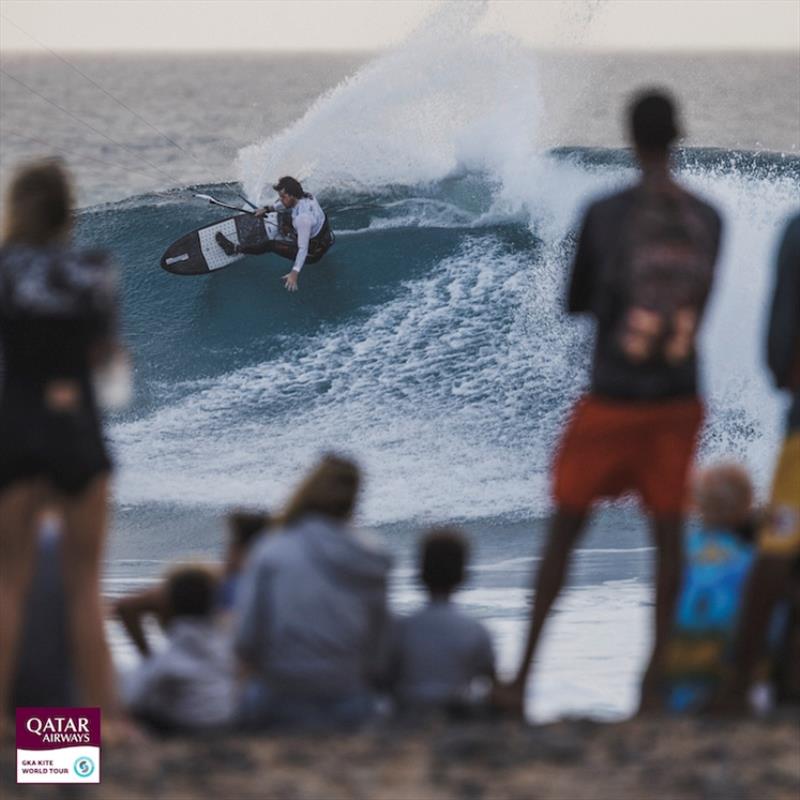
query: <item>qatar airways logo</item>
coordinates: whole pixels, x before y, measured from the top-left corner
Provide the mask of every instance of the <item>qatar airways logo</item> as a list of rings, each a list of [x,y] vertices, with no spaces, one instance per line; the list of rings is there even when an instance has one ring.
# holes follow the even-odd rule
[[[75,718],[56,716],[43,718],[37,717],[31,717],[24,723],[28,732],[38,737],[42,743],[55,744],[90,744],[91,736],[88,717],[79,717]]]
[[[100,779],[101,713],[99,708],[28,707],[16,709],[17,783],[98,783]]]

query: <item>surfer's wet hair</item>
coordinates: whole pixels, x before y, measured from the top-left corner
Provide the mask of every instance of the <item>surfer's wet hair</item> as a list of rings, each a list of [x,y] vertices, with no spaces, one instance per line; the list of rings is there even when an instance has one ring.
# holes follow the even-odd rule
[[[463,582],[469,551],[468,542],[464,535],[457,528],[440,528],[429,531],[421,541],[420,564],[420,578],[428,590],[434,594],[450,594]]]
[[[330,453],[324,457],[305,478],[290,500],[281,520],[284,525],[292,524],[307,514],[318,514],[340,520],[349,519],[354,509],[360,485],[360,470],[354,462]]]
[[[4,244],[20,244],[39,246],[50,244],[66,236],[71,229],[73,206],[73,196],[69,174],[58,159],[47,159],[24,164],[18,169],[9,186],[6,197],[3,237]]]
[[[273,188],[276,192],[284,192],[289,195],[298,199],[300,199],[306,196],[302,186],[298,180],[290,176],[285,176],[280,178]]]
[[[677,114],[675,103],[670,95],[662,90],[648,90],[635,95],[629,107],[629,129],[633,141],[640,149],[650,151],[666,151],[680,132],[676,118]]]

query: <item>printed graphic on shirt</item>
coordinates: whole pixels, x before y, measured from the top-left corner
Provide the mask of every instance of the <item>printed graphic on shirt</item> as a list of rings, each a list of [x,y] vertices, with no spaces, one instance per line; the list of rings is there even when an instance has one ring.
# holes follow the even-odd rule
[[[643,192],[639,204],[633,212],[619,263],[627,302],[616,337],[620,351],[629,362],[639,364],[661,362],[677,367],[691,358],[695,350],[695,339],[704,301],[710,289],[714,260],[714,245],[707,225],[689,199],[680,192],[668,193]]]

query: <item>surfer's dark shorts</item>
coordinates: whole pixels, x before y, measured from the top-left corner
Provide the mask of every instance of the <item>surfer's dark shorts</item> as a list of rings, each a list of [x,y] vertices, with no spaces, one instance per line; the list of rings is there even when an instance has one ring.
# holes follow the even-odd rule
[[[685,511],[688,472],[694,455],[698,433],[703,419],[703,406],[697,398],[641,403],[612,402],[588,395],[576,403],[555,457],[553,490],[555,503],[559,509],[583,514],[597,500],[617,497],[628,492],[638,495],[646,509],[656,516],[683,515]]]
[[[94,478],[110,472],[113,466],[104,442],[99,420],[93,409],[82,406],[74,411],[57,413],[45,408],[26,392],[9,392],[0,401],[0,492],[15,483],[36,479],[46,480],[51,487],[66,494],[75,495],[82,493]]]
[[[318,234],[310,239],[308,254],[305,263],[314,265],[319,262],[336,241],[335,235],[330,227],[326,216],[323,226]],[[270,251],[282,257],[292,260],[296,258],[298,250],[296,240],[278,239],[269,240],[268,247]]]

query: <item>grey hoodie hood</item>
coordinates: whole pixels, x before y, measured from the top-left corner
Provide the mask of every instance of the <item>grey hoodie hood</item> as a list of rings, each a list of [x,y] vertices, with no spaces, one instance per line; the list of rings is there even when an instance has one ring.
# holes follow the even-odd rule
[[[324,516],[308,515],[291,526],[268,536],[258,544],[245,569],[235,611],[234,638],[237,652],[274,689],[304,694],[341,696],[366,691],[387,626],[386,589],[391,558],[378,541]]]
[[[362,531],[356,531],[343,524],[339,524],[318,515],[308,515],[300,520],[295,526],[288,528],[285,535],[302,537],[306,541],[311,559],[318,564],[320,569],[337,578],[367,589],[380,589],[385,586],[388,571],[391,565],[391,558],[377,537]]]

